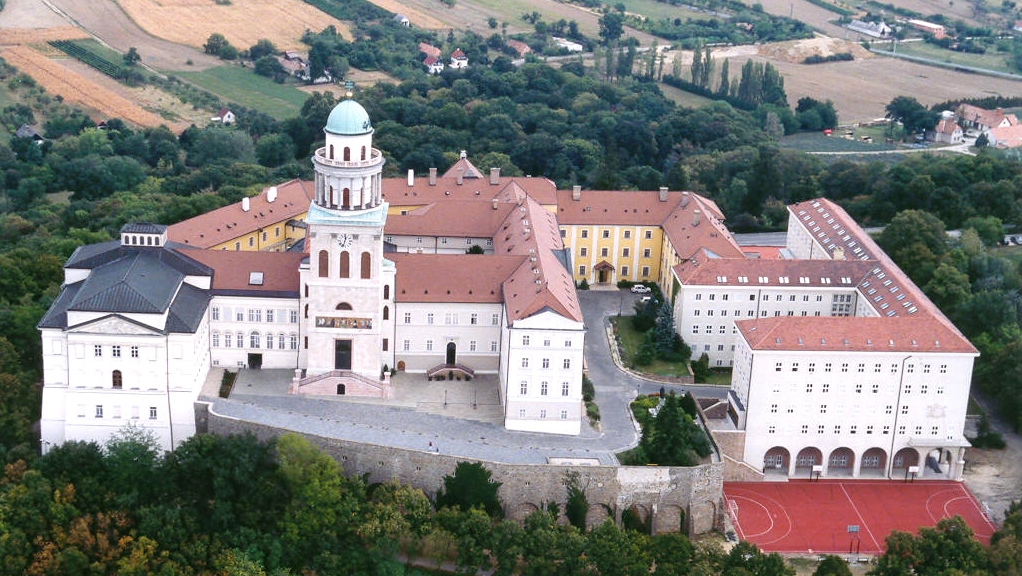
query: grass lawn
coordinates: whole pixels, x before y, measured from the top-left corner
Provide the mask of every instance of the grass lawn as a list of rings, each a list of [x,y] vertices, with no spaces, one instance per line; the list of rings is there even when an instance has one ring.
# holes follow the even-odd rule
[[[660,88],[665,97],[684,107],[696,108],[700,108],[711,104],[714,100],[706,97],[685,91],[675,87],[664,84],[659,84]]]
[[[614,3],[615,5],[619,3],[625,6],[626,12],[640,14],[652,20],[661,20],[667,18],[673,19],[678,18],[683,20],[695,18],[698,19],[705,19],[709,16],[703,12],[696,12],[685,8],[679,5],[673,5],[663,2],[657,2],[654,0],[621,0]]]
[[[630,317],[626,316],[611,317],[611,321],[615,328],[615,332],[622,344],[623,350],[622,361],[628,366],[644,373],[672,377],[688,376],[687,366],[680,363],[655,360],[651,365],[638,368],[634,367],[631,360],[639,346],[643,335],[633,329]]]
[[[1010,54],[997,52],[994,48],[989,48],[986,54],[974,54],[947,50],[925,42],[902,42],[897,45],[897,53],[931,59],[941,62],[961,65],[1009,73],[1017,73],[1017,70],[1009,65]],[[879,43],[874,45],[879,49],[890,50],[890,43]]]
[[[779,144],[782,148],[806,152],[872,152],[896,149],[896,145],[886,144],[884,140],[884,127],[871,127],[867,128],[858,128],[853,131],[852,139],[843,138],[845,131],[840,129],[835,130],[832,136],[827,136],[820,132],[799,132],[782,138]],[[861,140],[861,136],[873,136],[873,143],[868,143]]]
[[[183,79],[205,90],[218,95],[226,101],[233,102],[265,113],[279,120],[297,116],[308,95],[292,86],[278,84],[267,78],[255,74],[252,69],[234,65],[225,65],[202,71],[189,71],[176,73]]]

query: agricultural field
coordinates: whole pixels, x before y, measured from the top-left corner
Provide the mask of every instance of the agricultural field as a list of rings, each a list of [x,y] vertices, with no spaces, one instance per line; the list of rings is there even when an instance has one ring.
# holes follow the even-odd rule
[[[992,48],[988,50],[986,54],[972,54],[943,49],[937,46],[920,41],[898,43],[896,51],[900,54],[932,59],[941,62],[969,66],[1008,73],[1019,73],[1018,69],[1009,64],[1011,54],[998,52]],[[890,43],[886,43],[876,46],[880,49],[891,50]]]
[[[178,76],[202,89],[220,96],[223,100],[236,103],[265,113],[277,119],[284,119],[296,116],[308,95],[292,86],[278,84],[267,78],[253,74],[252,69],[234,65],[226,65],[199,72],[179,72]]]
[[[7,62],[23,71],[31,71],[31,76],[51,94],[61,96],[66,102],[97,112],[100,116],[95,120],[117,117],[136,125],[148,127],[154,127],[167,122],[157,115],[144,109],[130,100],[67,68],[36,51],[24,46],[4,47],[0,54]]]
[[[305,49],[299,40],[306,29],[319,31],[333,24],[344,37],[351,38],[348,25],[298,0],[234,0],[226,4],[218,4],[211,0],[119,0],[118,4],[138,26],[157,37],[176,43],[200,48],[212,33],[221,33],[238,49],[247,49],[261,39],[269,39],[280,49]]]
[[[624,5],[627,13],[641,15],[651,20],[661,20],[667,18],[679,18],[683,19],[694,18],[707,18],[708,14],[688,9],[682,6],[676,6],[663,2],[657,2],[654,0],[622,0],[619,2],[614,2],[615,6],[619,3]]]
[[[781,139],[780,146],[785,149],[802,151],[823,152],[856,152],[869,153],[896,149],[895,145],[885,143],[883,135],[883,127],[865,130],[861,129],[854,130],[850,139],[844,137],[845,131],[840,129],[834,131],[833,135],[827,136],[820,132],[806,132],[794,134]],[[869,143],[862,140],[863,136],[873,137],[873,142]]]

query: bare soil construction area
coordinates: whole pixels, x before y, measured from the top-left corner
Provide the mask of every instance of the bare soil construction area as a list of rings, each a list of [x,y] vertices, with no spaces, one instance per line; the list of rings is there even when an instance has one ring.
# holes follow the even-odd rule
[[[280,49],[305,49],[299,40],[306,29],[317,31],[332,25],[344,36],[350,39],[350,33],[346,24],[299,0],[233,0],[228,4],[218,4],[211,0],[119,0],[118,4],[135,24],[154,36],[180,44],[201,47],[212,33],[221,33],[239,50],[248,48],[261,39],[269,39]],[[97,0],[73,0],[77,3],[90,3]]]

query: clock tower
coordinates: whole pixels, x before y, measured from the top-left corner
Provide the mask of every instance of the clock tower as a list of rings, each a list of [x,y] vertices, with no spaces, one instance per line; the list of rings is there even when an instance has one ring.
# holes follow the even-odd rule
[[[301,267],[301,312],[305,335],[300,347],[300,365],[306,367],[308,377],[339,370],[341,376],[353,374],[378,381],[383,365],[393,366],[393,349],[388,337],[393,334],[394,284],[396,268],[383,257],[383,232],[388,206],[382,199],[381,176],[384,159],[380,151],[372,147],[373,130],[368,114],[362,106],[350,99],[339,103],[330,113],[325,129],[325,145],[316,150],[312,158],[315,172],[315,196],[307,215],[308,264]]]

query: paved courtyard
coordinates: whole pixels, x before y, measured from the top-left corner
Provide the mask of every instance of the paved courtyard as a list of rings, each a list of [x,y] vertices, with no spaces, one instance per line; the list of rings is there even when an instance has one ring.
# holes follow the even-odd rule
[[[213,410],[219,414],[326,437],[426,451],[432,446],[441,452],[476,459],[514,463],[546,463],[552,458],[591,458],[609,466],[617,463],[614,453],[633,447],[639,438],[627,404],[638,394],[658,391],[663,384],[644,380],[619,369],[611,355],[607,332],[607,317],[631,310],[637,296],[623,290],[579,291],[586,328],[585,356],[602,417],[598,429],[583,421],[582,432],[578,437],[505,431],[496,375],[484,375],[469,381],[428,382],[422,374],[398,374],[394,379],[395,397],[388,400],[345,396],[301,397],[286,394],[293,370],[242,370],[229,399],[216,398],[215,387],[209,387],[203,395],[214,402]],[[725,389],[699,386],[696,395],[723,397]]]

